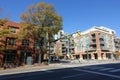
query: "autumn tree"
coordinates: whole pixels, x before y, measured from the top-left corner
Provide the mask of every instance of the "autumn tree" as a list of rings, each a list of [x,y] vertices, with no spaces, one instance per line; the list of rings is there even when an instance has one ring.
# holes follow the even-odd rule
[[[35,4],[28,6],[28,7],[25,13],[21,14],[21,17],[22,21],[28,24],[31,24],[32,25],[31,28],[28,29],[30,29],[29,32],[31,31],[32,32],[34,36],[34,40],[39,46],[39,52],[40,50],[39,54],[40,58],[39,57],[39,62],[41,62],[41,54],[43,54],[47,52],[47,44],[53,41],[53,37],[55,36],[52,36],[58,32],[58,30],[62,29],[62,20],[61,16],[57,15],[56,11],[53,5],[44,3],[45,2],[40,2],[42,3],[39,3],[35,5]]]
[[[13,36],[11,30],[12,29],[6,28],[5,29],[4,24],[9,20],[4,19],[0,19],[0,51],[1,51],[5,50],[7,46],[7,38]],[[0,52],[2,53],[4,52]]]
[[[55,51],[55,55],[58,57],[56,58],[60,58],[61,54],[60,46],[61,48],[61,46],[59,42],[57,42],[56,45]]]

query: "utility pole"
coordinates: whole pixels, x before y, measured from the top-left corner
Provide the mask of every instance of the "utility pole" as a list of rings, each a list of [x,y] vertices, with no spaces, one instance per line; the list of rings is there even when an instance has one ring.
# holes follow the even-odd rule
[[[50,55],[50,50],[51,52],[50,47],[50,42],[48,43],[49,47],[49,50],[48,57],[49,55],[48,64],[50,64],[50,58],[51,60]]]

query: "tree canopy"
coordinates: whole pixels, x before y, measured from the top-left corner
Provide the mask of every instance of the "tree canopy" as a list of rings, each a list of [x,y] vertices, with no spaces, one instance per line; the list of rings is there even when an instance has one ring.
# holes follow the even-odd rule
[[[24,23],[29,24],[32,26],[28,26],[25,28],[23,28],[27,30],[22,30],[24,31],[28,30],[26,31],[30,33],[28,34],[31,34],[31,32],[34,37],[31,38],[34,38],[35,42],[37,42],[37,44],[39,44],[41,54],[42,52],[43,54],[45,50],[43,50],[47,48],[46,45],[47,47],[47,42],[51,42],[52,41],[54,36],[53,35],[57,33],[61,28],[62,30],[62,17],[58,15],[57,14],[55,9],[53,5],[44,3],[45,2],[41,2],[37,4],[33,4],[29,6],[28,6],[25,13],[21,14],[21,18]]]
[[[3,49],[4,51],[6,47],[6,41],[7,39],[5,38],[12,36],[12,34],[11,29],[7,28],[4,28],[4,25],[7,21],[7,19],[0,19],[0,53],[3,53]]]

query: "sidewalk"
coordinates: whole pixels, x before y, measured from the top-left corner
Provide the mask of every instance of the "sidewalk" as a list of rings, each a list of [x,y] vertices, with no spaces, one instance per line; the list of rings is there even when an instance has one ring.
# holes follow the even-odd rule
[[[76,63],[87,64],[89,63],[94,64],[94,63],[97,64],[98,62],[98,64],[102,63],[100,64],[105,63],[119,63],[120,61],[120,60],[111,60],[113,59],[109,60],[81,60],[75,59],[77,60],[71,60],[70,63],[74,63],[78,64]]]
[[[2,67],[0,70],[0,75],[4,75],[17,74],[30,72],[41,71],[45,71],[49,69],[54,69],[54,67],[59,65],[61,64],[57,64],[43,65],[40,64],[36,65],[27,65],[14,68],[8,68],[4,70]]]

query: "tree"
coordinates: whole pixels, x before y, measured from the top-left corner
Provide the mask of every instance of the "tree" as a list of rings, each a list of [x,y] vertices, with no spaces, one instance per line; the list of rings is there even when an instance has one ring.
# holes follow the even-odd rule
[[[55,54],[59,59],[61,55],[60,47],[60,43],[58,41],[56,44]]]
[[[28,29],[30,29],[29,32],[32,32],[34,37],[34,41],[38,44],[40,49],[39,49],[40,51],[39,55],[43,54],[47,52],[47,44],[49,43],[50,46],[50,42],[51,43],[53,39],[53,35],[57,33],[58,31],[58,30],[62,29],[62,20],[61,16],[58,16],[54,7],[52,6],[54,5],[44,3],[44,2],[40,3],[39,3],[35,5],[34,4],[29,6],[26,11],[25,13],[21,14],[21,18],[23,21],[24,22],[28,24],[31,24],[32,26],[33,27]],[[40,62],[41,57],[41,55],[39,61],[40,63],[41,61]]]
[[[0,28],[9,20],[6,19],[0,19]]]
[[[7,38],[15,35],[13,33],[12,35],[11,29],[7,28],[9,27],[4,27],[4,24],[9,20],[5,19],[0,19],[0,41],[1,45],[0,43],[0,49],[4,50],[3,49],[3,47],[6,48],[6,43],[7,45],[6,41],[7,43]]]
[[[7,20],[5,19],[0,19],[0,54],[5,54],[4,50],[5,52],[7,48],[7,42],[9,37],[13,36],[11,30],[12,29],[8,29],[10,28],[4,26],[5,23],[6,25]],[[3,58],[1,58],[0,63],[1,64],[3,62]],[[6,58],[4,59],[6,60]],[[7,61],[5,61],[5,62],[6,62]]]

